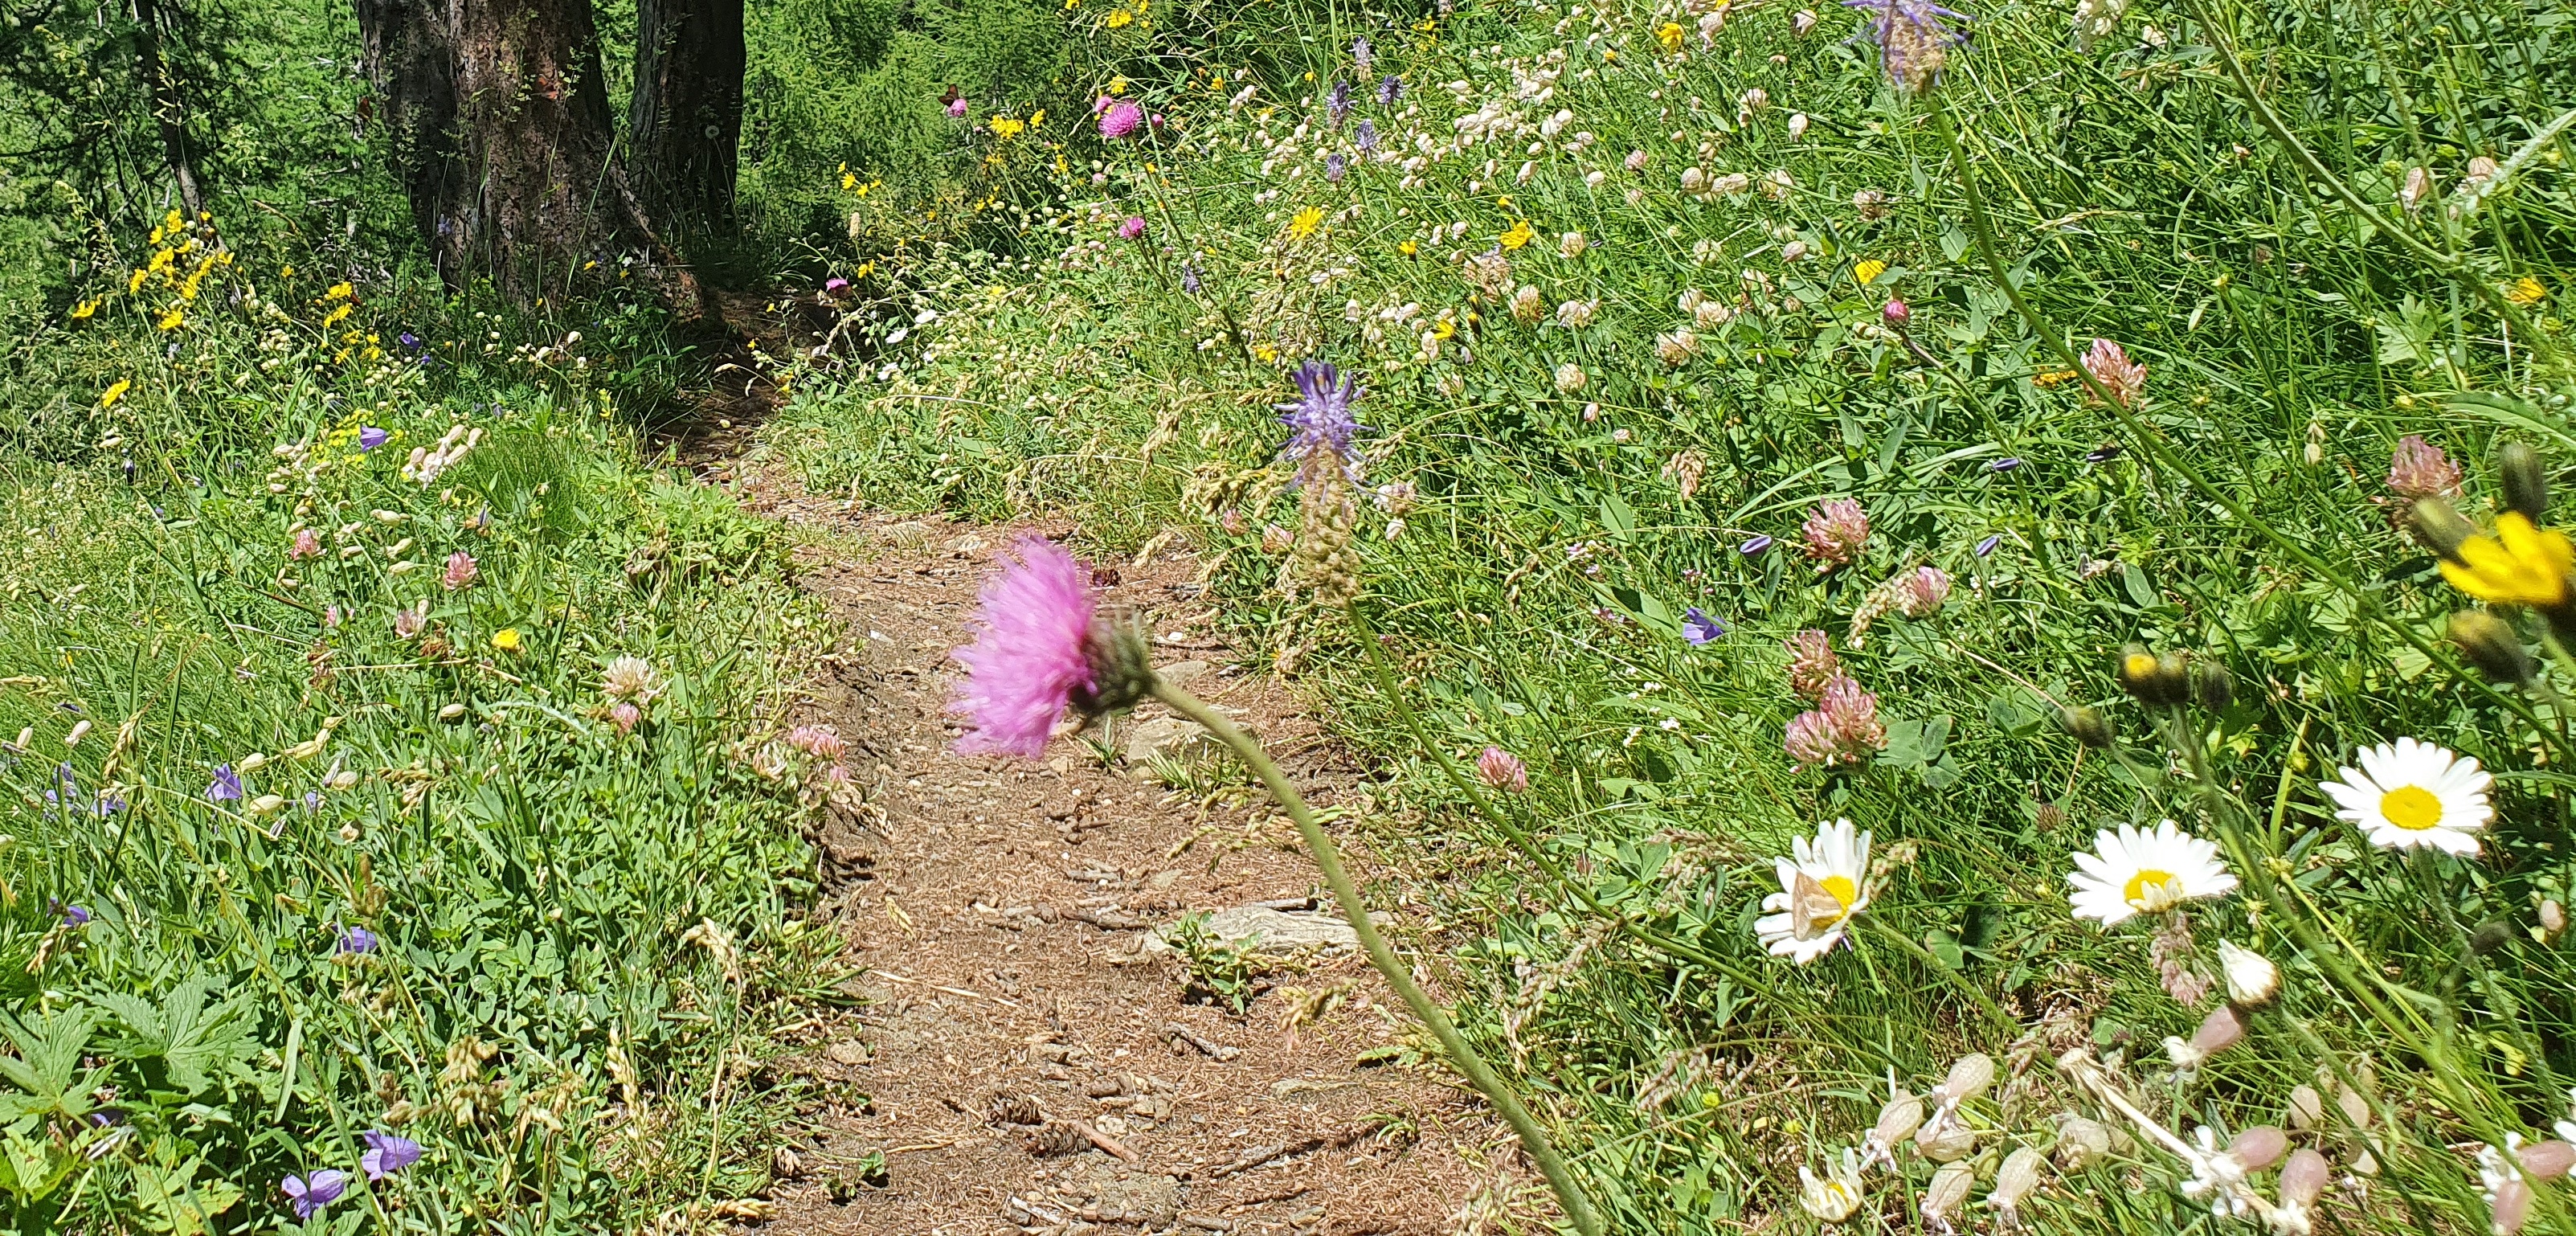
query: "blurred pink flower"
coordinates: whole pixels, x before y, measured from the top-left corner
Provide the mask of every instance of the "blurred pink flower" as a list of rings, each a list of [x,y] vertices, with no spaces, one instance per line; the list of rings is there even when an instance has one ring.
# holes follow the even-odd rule
[[[1946,601],[1951,589],[1951,578],[1939,568],[1927,565],[1894,580],[1892,590],[1896,609],[1909,618],[1920,619],[1936,613]]]
[[[1820,503],[1802,526],[1806,555],[1821,562],[1836,565],[1849,565],[1856,562],[1865,546],[1869,533],[1869,520],[1860,503],[1851,499],[1836,499]]]
[[[1860,763],[1887,746],[1885,727],[1876,714],[1877,699],[1848,676],[1837,676],[1824,686],[1816,709],[1798,715],[1787,724],[1783,746],[1792,760],[1800,766],[1830,766]]]
[[[632,733],[642,719],[641,710],[633,702],[621,701],[610,709],[609,720],[623,733]]]
[[[442,583],[447,590],[460,590],[472,585],[479,575],[479,566],[471,555],[462,550],[454,552],[447,561]]]
[[[425,628],[427,615],[425,608],[409,608],[398,610],[392,621],[393,630],[398,638],[407,640],[416,636]]]
[[[1497,746],[1488,745],[1478,757],[1476,765],[1480,778],[1489,786],[1515,793],[1525,792],[1528,787],[1527,769],[1522,760]]]
[[[818,758],[837,762],[845,754],[847,743],[830,726],[801,725],[794,728],[784,738],[788,744]]]
[[[1135,240],[1142,238],[1147,230],[1147,221],[1139,216],[1129,216],[1119,225],[1117,232],[1122,239]]]
[[[301,560],[320,556],[323,552],[323,547],[315,531],[309,528],[298,531],[288,552],[289,560]]]
[[[1791,655],[1789,670],[1790,685],[1796,694],[1812,701],[1820,698],[1828,684],[1841,676],[1841,668],[1826,631],[1810,629],[1798,632],[1784,642]]]
[[[1784,748],[1791,761],[1799,767],[1831,765],[1839,750],[1828,723],[1821,712],[1809,711],[1795,716],[1788,722],[1784,736]]]
[[[2460,466],[2448,459],[2444,451],[2419,435],[2409,434],[2401,438],[2393,452],[2386,483],[2392,492],[2404,498],[2455,497],[2459,495],[2464,475]]]
[[[2130,361],[2121,345],[2108,339],[2097,338],[2083,358],[2083,366],[2096,383],[2110,392],[2114,401],[2124,407],[2136,407],[2141,396],[2147,377],[2146,366]]]
[[[964,119],[968,114],[968,103],[962,96],[950,101],[946,109],[947,115],[956,119]]]
[[[969,671],[950,710],[967,715],[971,729],[955,744],[961,753],[996,752],[1034,758],[1041,754],[1052,729],[1076,691],[1091,691],[1096,684],[1088,652],[1095,603],[1087,588],[1089,571],[1065,550],[1033,536],[1018,543],[1016,560],[1005,556],[1003,574],[984,589],[974,643],[952,654]]]

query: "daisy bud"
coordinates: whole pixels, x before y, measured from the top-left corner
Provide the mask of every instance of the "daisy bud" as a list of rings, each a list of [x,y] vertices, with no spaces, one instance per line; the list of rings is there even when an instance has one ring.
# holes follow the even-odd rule
[[[2106,748],[2112,745],[2115,736],[2112,723],[2107,715],[2089,705],[2061,709],[2058,719],[2062,729],[2085,747]]]
[[[2286,1134],[2277,1128],[2269,1126],[2257,1126],[2242,1131],[2230,1142],[2229,1152],[2247,1171],[2259,1171],[2267,1169],[2280,1160],[2289,1148]]]
[[[1971,1053],[1954,1062],[1943,1082],[1933,1091],[1933,1096],[1944,1108],[1951,1108],[1980,1097],[1991,1087],[1995,1074],[1994,1061],[1984,1053]]]
[[[2536,451],[2526,443],[2511,440],[2498,449],[2496,463],[2497,472],[2503,491],[2505,508],[2523,515],[2537,523],[2544,518],[2549,499],[2546,471]]]
[[[2488,610],[2470,610],[2454,613],[2449,620],[2447,635],[2463,657],[2491,681],[2500,685],[2526,685],[2536,676],[2535,664],[2511,625]]]
[[[2222,940],[2219,945],[2219,954],[2230,1003],[2241,1008],[2258,1007],[2269,1002],[2278,994],[2281,978],[2278,967],[2258,953]]]
[[[2110,1130],[2098,1122],[2079,1116],[2070,1116],[2060,1125],[2055,1160],[2062,1171],[2072,1173],[2100,1160],[2110,1153],[2112,1140]]]
[[[2214,660],[2203,660],[2193,664],[2191,674],[2193,694],[2204,709],[2214,712],[2223,711],[2233,702],[2233,677],[2224,665]]]
[[[2576,1167],[2576,1145],[2564,1140],[2551,1139],[2526,1144],[2518,1148],[2518,1158],[2523,1170],[2534,1179],[2546,1182],[2565,1176]]]
[[[2477,530],[2446,501],[2438,498],[2424,498],[2417,501],[2409,513],[2409,527],[2418,542],[2441,558],[2455,560],[2460,546],[2477,535]]]
[[[2312,1149],[2302,1148],[2291,1153],[2281,1171],[2279,1182],[2280,1199],[2283,1205],[2310,1206],[2321,1195],[2331,1176],[2331,1166],[2321,1153]]]
[[[1927,1223],[1938,1230],[1948,1230],[1965,1202],[1975,1180],[1976,1172],[1970,1164],[1949,1162],[1935,1172],[1921,1199],[1920,1212]]]

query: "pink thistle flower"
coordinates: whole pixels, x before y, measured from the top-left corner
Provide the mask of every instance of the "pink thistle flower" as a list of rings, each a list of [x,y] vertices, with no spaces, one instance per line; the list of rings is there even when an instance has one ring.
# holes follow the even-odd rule
[[[1089,654],[1095,603],[1088,589],[1089,571],[1066,551],[1038,537],[1020,541],[1016,560],[1005,556],[1003,574],[984,589],[974,643],[952,654],[969,671],[950,710],[967,715],[971,728],[955,745],[961,753],[996,752],[1034,758],[1041,754],[1053,727],[1077,691],[1089,694],[1097,685]]]
[[[2403,498],[2456,497],[2460,494],[2464,475],[2461,467],[2449,459],[2443,450],[2419,435],[2410,434],[2402,437],[2394,450],[2386,482],[2392,492]]]
[[[1476,765],[1480,778],[1491,787],[1514,793],[1526,792],[1528,785],[1526,763],[1498,746],[1488,745],[1478,757]]]
[[[442,581],[445,588],[452,591],[463,589],[472,585],[479,575],[479,566],[471,555],[461,550],[452,554],[447,561]]]
[[[954,119],[964,119],[968,114],[969,110],[967,100],[961,97],[949,101],[946,110],[948,116]]]
[[[1820,503],[1802,526],[1806,552],[1809,557],[1834,566],[1849,565],[1856,562],[1866,544],[1869,533],[1868,517],[1859,502],[1851,499],[1837,499]]]
[[[1147,220],[1138,216],[1129,216],[1118,226],[1117,233],[1123,239],[1132,241],[1140,239],[1145,235],[1147,228]]]
[[[1108,103],[1099,113],[1098,129],[1103,138],[1117,139],[1126,137],[1133,133],[1145,119],[1142,109],[1132,102],[1121,100]]]
[[[624,734],[631,734],[642,720],[641,709],[632,701],[622,701],[612,707],[609,714],[610,721]]]
[[[1846,761],[1856,761],[1885,748],[1887,741],[1884,725],[1877,716],[1877,700],[1854,679],[1844,675],[1828,683],[1820,697],[1817,710],[1825,719]]]
[[[317,557],[323,553],[323,547],[314,529],[307,528],[298,531],[288,552],[289,561],[302,560]]]
[[[1910,307],[1902,299],[1891,298],[1881,307],[1882,320],[1890,327],[1901,329],[1906,326],[1910,319]]]
[[[838,762],[846,751],[847,743],[829,726],[801,725],[791,730],[784,738],[787,743],[817,758]]]
[[[1843,676],[1841,668],[1826,631],[1809,629],[1798,632],[1784,642],[1791,655],[1789,670],[1790,685],[1797,695],[1812,701],[1820,699],[1828,684]]]
[[[1937,567],[1925,565],[1910,573],[1897,577],[1893,589],[1895,607],[1908,618],[1919,619],[1931,616],[1943,606],[1951,590],[1951,578]]]
[[[2110,392],[2113,400],[2123,407],[2136,408],[2142,395],[2147,376],[2147,366],[2130,361],[2121,345],[2108,339],[2096,338],[2083,359],[2083,366],[2096,383]]]

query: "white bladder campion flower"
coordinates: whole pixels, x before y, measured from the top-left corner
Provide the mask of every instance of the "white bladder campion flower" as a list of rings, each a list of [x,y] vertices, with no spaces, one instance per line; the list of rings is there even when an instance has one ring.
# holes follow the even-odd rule
[[[2219,945],[2220,960],[2230,1004],[2251,1008],[2266,1004],[2278,994],[2282,977],[2277,966],[2259,953],[2222,940]]]
[[[2097,834],[2096,851],[2073,856],[2079,870],[2069,875],[2073,916],[2098,920],[2105,927],[2116,925],[2142,913],[2160,913],[2177,907],[2188,900],[2218,897],[2237,889],[2238,881],[2219,859],[2215,843],[2181,831],[2172,820],[2164,820],[2151,832],[2124,823],[2116,833],[2105,829]]]
[[[1871,837],[1846,818],[1821,824],[1814,839],[1793,838],[1793,857],[1776,858],[1775,867],[1783,891],[1765,897],[1761,909],[1771,912],[1754,924],[1759,938],[1771,954],[1791,957],[1798,964],[1807,964],[1826,954],[1843,938],[1850,919],[1869,904],[1862,882],[1866,874]]]
[[[1839,1160],[1831,1165],[1829,1175],[1819,1178],[1808,1166],[1800,1165],[1800,1205],[1812,1216],[1827,1223],[1840,1223],[1857,1211],[1864,1199],[1857,1156],[1849,1147],[1841,1151]]]
[[[2340,769],[2340,780],[2321,783],[2319,788],[2338,804],[2337,817],[2362,827],[2372,844],[2393,849],[2427,846],[2470,857],[2479,851],[2478,833],[2493,816],[2487,795],[2493,780],[2475,760],[2408,736],[2390,743],[2361,749],[2356,756],[2361,767]]]

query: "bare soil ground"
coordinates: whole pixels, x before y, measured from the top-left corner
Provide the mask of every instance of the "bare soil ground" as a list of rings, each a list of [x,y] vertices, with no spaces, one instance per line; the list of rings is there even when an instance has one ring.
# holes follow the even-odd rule
[[[955,1236],[1040,1232],[1441,1233],[1483,1226],[1473,1215],[1527,1184],[1503,1130],[1471,1095],[1430,1072],[1379,1061],[1405,1042],[1399,1007],[1356,953],[1309,952],[1280,964],[1244,1016],[1185,996],[1185,966],[1147,937],[1191,912],[1258,906],[1331,909],[1287,822],[1221,760],[1201,758],[1186,791],[1069,738],[1036,764],[954,754],[949,650],[962,641],[995,552],[1021,531],[872,516],[716,465],[702,470],[712,482],[739,484],[750,503],[809,531],[805,579],[847,626],[841,654],[820,672],[801,720],[837,728],[864,804],[835,814],[822,839],[830,882],[824,904],[866,967],[858,1011],[805,1029],[810,1045],[786,1067],[807,1073],[829,1102],[813,1116],[817,1137],[782,1154],[769,1232]],[[1235,664],[1207,629],[1187,555],[1172,553],[1102,571],[1104,600],[1147,616],[1163,664],[1264,739],[1319,806],[1365,804],[1367,787],[1274,680]],[[1119,744],[1159,719],[1152,704],[1108,737]]]

